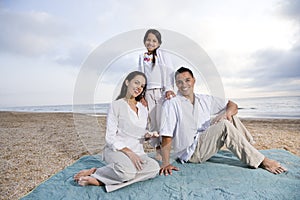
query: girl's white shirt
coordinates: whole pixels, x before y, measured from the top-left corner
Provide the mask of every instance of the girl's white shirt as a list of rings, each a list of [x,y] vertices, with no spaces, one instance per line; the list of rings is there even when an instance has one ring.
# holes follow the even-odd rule
[[[133,111],[128,104],[125,99],[120,99],[112,102],[109,108],[107,117],[106,140],[106,146],[114,151],[118,151],[126,147],[130,149],[134,152],[139,155],[145,154],[143,146],[144,140],[144,136],[147,132],[146,127],[147,127],[148,113],[148,109],[139,102],[136,105],[138,112]]]
[[[145,55],[143,60],[144,72],[147,78],[147,89],[162,88],[164,87],[162,83],[161,67],[157,66],[157,65],[153,67],[154,63],[152,63],[153,55],[154,54],[148,55],[143,54]],[[146,59],[149,58],[149,60]]]
[[[159,85],[161,89],[162,88],[166,91],[173,90],[174,86],[174,68],[170,58],[165,50],[159,49],[158,48],[156,52],[157,54],[156,61],[155,65],[156,65],[153,69],[155,69],[156,70],[152,70],[152,63],[149,64],[149,62],[144,61],[144,54],[139,55],[139,65],[138,70],[144,73],[145,73],[146,77],[151,81],[151,85],[147,85],[147,89],[157,88],[155,87]]]

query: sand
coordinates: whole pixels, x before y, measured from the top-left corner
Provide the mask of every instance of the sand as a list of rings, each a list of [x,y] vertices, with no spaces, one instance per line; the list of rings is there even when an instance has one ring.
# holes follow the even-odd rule
[[[29,113],[7,112],[0,112],[0,145],[1,157],[0,164],[1,168],[0,175],[0,199],[18,199],[32,190],[38,185],[56,173],[75,162],[79,158],[84,155],[100,153],[104,145],[105,123],[105,116],[100,116],[96,117],[69,113]],[[300,119],[241,119],[245,125],[252,134],[256,142],[255,147],[260,150],[273,148],[284,149],[300,157]],[[149,145],[145,145],[147,153],[154,150]]]

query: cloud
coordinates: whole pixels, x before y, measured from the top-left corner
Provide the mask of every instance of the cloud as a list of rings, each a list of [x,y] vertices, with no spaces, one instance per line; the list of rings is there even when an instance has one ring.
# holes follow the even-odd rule
[[[264,48],[260,48],[249,54],[249,60],[248,58],[247,68],[242,69],[239,73],[239,75],[243,81],[235,81],[231,79],[226,80],[230,85],[238,84],[243,90],[254,91],[258,94],[262,95],[280,95],[293,94],[300,95],[300,90],[299,86],[300,78],[300,29],[300,1],[288,0],[284,0],[278,4],[276,12],[277,22],[285,23],[287,24],[291,22],[293,25],[288,38],[289,45],[281,45],[285,48],[280,48],[280,45],[276,47],[276,41],[280,42],[279,39],[285,39],[284,34],[276,40],[274,40],[274,45],[265,46]]]
[[[53,16],[45,12],[38,12],[34,11],[28,12],[17,12],[1,9],[0,10],[0,22],[1,26],[0,39],[0,52],[19,54],[29,56],[33,56],[42,55],[45,53],[55,52],[56,47],[62,45],[58,42],[67,35],[65,33],[69,31],[66,25],[61,20],[57,19]]]
[[[300,67],[299,69],[300,61],[300,48],[293,48],[289,50],[267,49],[259,51],[252,55],[254,62],[250,69],[245,70],[241,76],[242,78],[250,80],[245,83],[241,87],[248,88],[255,88],[259,91],[288,91],[294,93],[300,94],[300,89],[298,85],[300,81]]]
[[[107,2],[90,0],[76,3],[70,0],[63,1],[39,2],[30,0],[25,3],[3,3],[4,7],[0,8],[0,47],[1,69],[5,68],[9,73],[2,70],[0,81],[0,95],[8,95],[6,103],[19,100],[18,104],[22,104],[22,95],[28,94],[26,104],[30,104],[30,94],[33,101],[51,103],[45,98],[51,99],[47,95],[55,96],[55,92],[69,95],[64,102],[72,100],[73,84],[76,80],[76,73],[80,71],[84,62],[98,45],[101,45],[116,35],[136,29],[146,28],[168,29],[187,36],[202,46],[219,69],[221,77],[225,80],[224,87],[232,90],[251,91],[254,97],[256,92],[277,92],[273,90],[296,90],[299,84],[298,57],[300,50],[299,24],[300,20],[299,1],[283,0],[276,6],[278,0],[256,1],[244,1],[228,0],[225,6],[217,1],[199,1],[193,0],[189,2],[160,1],[156,0],[150,2],[152,6],[142,1],[135,0],[130,4],[117,0]],[[107,96],[117,90],[114,85],[119,84],[125,73],[135,68],[138,57],[135,53],[115,59],[101,78],[99,72],[100,64],[99,60],[104,60],[111,55],[115,55],[115,51],[122,46],[126,46],[132,41],[120,41],[111,48],[104,47],[106,55],[95,60],[95,70],[91,73],[99,78],[96,97],[106,91]],[[163,34],[163,44],[175,43],[181,46],[178,41],[169,39],[167,35]],[[143,34],[136,37],[144,50],[142,42]],[[247,92],[243,92],[240,96],[247,97]],[[8,98],[12,91],[16,96]],[[0,103],[5,101],[1,98]]]
[[[269,69],[267,77],[279,79],[300,78],[300,71],[299,67],[300,61],[300,51],[296,48],[294,50],[294,48],[288,51],[272,49],[269,49],[258,52],[254,55],[256,59],[257,60],[255,64],[258,68],[254,71],[259,74],[261,74],[259,72],[262,68]]]
[[[282,0],[279,4],[279,9],[278,9],[281,14],[289,18],[294,20],[296,22],[300,24],[300,1],[298,0]]]
[[[80,67],[80,66],[86,58],[93,48],[93,45],[83,44],[78,43],[78,44],[71,45],[71,47],[68,47],[62,50],[60,51],[62,52],[56,52],[54,56],[54,61],[59,64],[62,65],[68,65],[73,66]]]
[[[73,90],[78,72],[78,69],[65,67],[64,69],[59,65],[55,63],[45,63],[43,59],[31,59],[30,57],[26,57],[15,59],[15,56],[8,56],[4,57],[0,55],[0,60],[5,61],[5,65],[10,67],[0,67],[0,106],[6,106],[45,105],[53,105],[58,103],[63,104],[70,104],[72,101]],[[24,64],[20,67],[20,63]]]

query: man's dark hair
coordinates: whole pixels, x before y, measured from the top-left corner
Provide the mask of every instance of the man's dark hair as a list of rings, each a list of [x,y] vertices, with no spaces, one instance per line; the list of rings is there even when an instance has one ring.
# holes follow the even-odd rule
[[[189,72],[192,77],[194,77],[193,72],[189,69],[185,67],[180,67],[175,73],[175,79],[177,75],[181,73],[188,72]]]

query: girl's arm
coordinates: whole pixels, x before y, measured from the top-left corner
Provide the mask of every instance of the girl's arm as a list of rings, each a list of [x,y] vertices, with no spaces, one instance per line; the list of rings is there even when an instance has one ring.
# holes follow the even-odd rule
[[[161,50],[157,50],[157,54],[160,61],[164,68],[164,83],[165,91],[173,91],[174,85],[174,67],[172,61],[170,57],[165,51]]]

